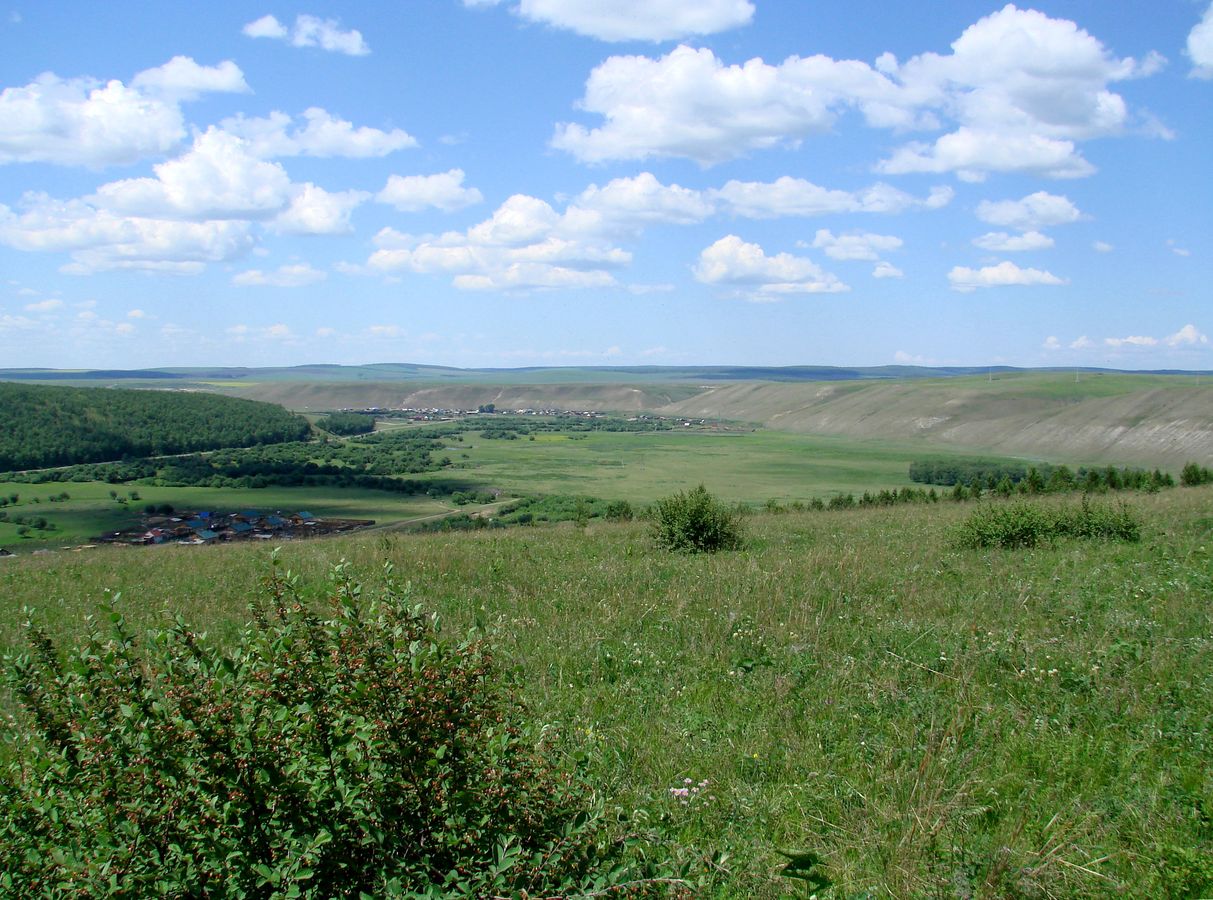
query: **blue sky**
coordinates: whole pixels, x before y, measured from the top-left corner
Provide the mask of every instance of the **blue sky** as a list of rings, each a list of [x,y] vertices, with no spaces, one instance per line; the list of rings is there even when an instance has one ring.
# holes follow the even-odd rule
[[[988,3],[892,4],[870,0],[472,0],[251,5],[218,1],[206,5],[60,2],[0,7],[0,368],[411,362],[459,366],[752,364],[1096,365],[1135,368],[1213,369],[1213,13],[1209,0],[1049,0],[1022,6]]]

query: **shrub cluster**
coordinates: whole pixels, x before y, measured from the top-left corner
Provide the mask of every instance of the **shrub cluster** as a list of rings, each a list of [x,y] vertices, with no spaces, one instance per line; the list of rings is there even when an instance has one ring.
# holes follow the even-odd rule
[[[1135,542],[1140,540],[1140,520],[1130,507],[1122,503],[1115,505],[1093,503],[1084,497],[1080,506],[1054,506],[1019,501],[1007,504],[983,504],[976,509],[960,527],[957,542],[962,546],[971,548],[994,547],[1032,547],[1062,537]]]
[[[652,511],[652,533],[658,545],[669,550],[683,552],[708,552],[736,549],[742,545],[742,530],[737,511],[716,499],[702,484],[690,491],[680,492],[657,501]]]
[[[1194,486],[1204,484],[1213,483],[1213,471],[1194,462],[1189,462],[1183,468],[1181,472],[1181,483],[1185,486]]]
[[[439,638],[436,622],[391,584],[372,598],[338,565],[321,615],[309,610],[289,574],[273,576],[236,648],[225,653],[180,622],[141,647],[118,613],[112,611],[108,637],[93,628],[86,642],[64,660],[45,633],[31,626],[32,650],[9,663],[8,683],[24,710],[25,733],[10,736],[11,754],[0,778],[0,892],[5,896],[443,897],[550,896],[602,892],[627,881],[655,891],[669,884],[622,863],[623,845],[609,840],[589,788],[575,771],[557,766],[520,723],[519,711],[491,679],[490,648],[475,635],[456,643]]]

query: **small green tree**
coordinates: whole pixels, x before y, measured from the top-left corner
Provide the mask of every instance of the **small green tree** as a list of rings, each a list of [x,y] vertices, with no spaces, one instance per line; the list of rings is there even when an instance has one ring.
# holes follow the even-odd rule
[[[684,552],[708,552],[736,549],[742,545],[742,530],[737,512],[718,500],[702,484],[692,490],[677,493],[658,501],[654,509],[653,534],[658,545],[669,550]]]

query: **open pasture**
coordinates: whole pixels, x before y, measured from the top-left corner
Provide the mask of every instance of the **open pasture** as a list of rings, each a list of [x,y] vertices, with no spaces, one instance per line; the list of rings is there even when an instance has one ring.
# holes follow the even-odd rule
[[[908,463],[923,456],[962,456],[954,451],[925,454],[921,446],[782,432],[762,429],[729,433],[704,432],[681,428],[670,431],[639,433],[604,432],[543,434],[512,440],[483,439],[478,431],[464,432],[462,442],[449,442],[446,451],[458,468],[444,475],[516,493],[578,494],[647,504],[665,494],[702,484],[727,501],[757,506],[771,499],[786,503],[851,492],[910,486]]]
[[[1213,488],[1179,488],[1129,500],[1144,526],[1135,545],[1065,540],[1030,550],[962,550],[954,542],[954,529],[972,510],[971,504],[749,516],[745,549],[704,557],[659,552],[641,522],[435,535],[374,534],[287,545],[280,553],[309,596],[319,595],[330,564],[344,557],[367,583],[379,582],[384,559],[455,632],[479,624],[497,635],[497,670],[535,719],[574,748],[612,816],[653,850],[685,859],[708,897],[794,897],[776,848],[813,849],[833,886],[819,897],[1008,897],[1205,896],[1212,865],[1213,650],[1209,600],[1213,587]],[[233,546],[26,557],[0,565],[0,645],[13,646],[25,604],[59,636],[80,635],[106,590],[122,593],[119,608],[136,629],[162,625],[176,612],[224,640],[246,617],[246,605],[269,568],[269,547]],[[1073,504],[1077,498],[1045,498],[1035,502]]]

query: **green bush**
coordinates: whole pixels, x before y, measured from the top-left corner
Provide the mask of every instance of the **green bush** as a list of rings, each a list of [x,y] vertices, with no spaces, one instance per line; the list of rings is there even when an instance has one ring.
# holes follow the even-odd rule
[[[714,498],[702,484],[692,490],[678,493],[657,501],[653,513],[653,535],[659,545],[668,550],[684,552],[714,552],[720,550],[738,549],[742,542],[742,533],[738,512]]]
[[[960,527],[956,543],[969,548],[994,547],[1032,547],[1063,537],[1134,542],[1140,540],[1140,520],[1126,504],[1111,505],[1092,503],[1085,496],[1078,507],[1051,506],[1028,502],[985,504],[976,509]]]
[[[106,637],[94,626],[87,640],[64,659],[44,632],[30,625],[31,652],[8,660],[8,683],[24,711],[22,731],[11,735],[0,790],[0,896],[445,897],[550,896],[602,892],[621,885],[653,893],[680,884],[672,879],[653,879],[622,861],[629,844],[610,840],[589,786],[521,725],[519,711],[492,679],[490,647],[475,635],[454,643],[439,637],[435,620],[391,584],[371,597],[338,565],[321,614],[310,611],[290,574],[272,576],[235,648],[224,652],[181,622],[141,646],[116,611]]]
[[[625,500],[616,500],[608,503],[605,512],[605,518],[611,521],[631,521],[634,517],[634,511],[629,501]]]
[[[1182,468],[1180,483],[1185,486],[1196,486],[1213,482],[1213,473],[1206,467],[1201,466],[1194,462],[1189,462]]]

